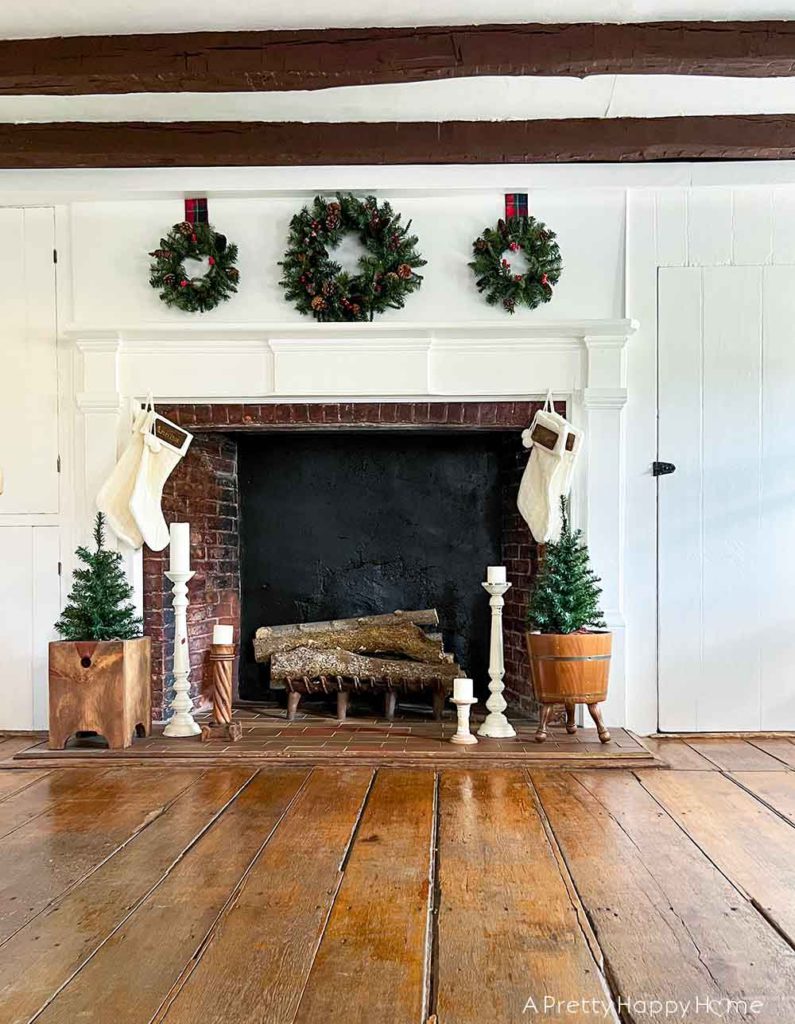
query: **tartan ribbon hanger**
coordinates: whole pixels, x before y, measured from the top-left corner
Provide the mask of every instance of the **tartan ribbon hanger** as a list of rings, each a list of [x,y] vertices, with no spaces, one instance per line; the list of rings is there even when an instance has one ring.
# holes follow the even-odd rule
[[[184,202],[185,210],[185,220],[192,224],[208,224],[208,207],[206,198],[186,198]]]
[[[528,214],[528,193],[507,193],[504,198],[505,200],[505,219],[508,220],[515,218],[527,218]]]

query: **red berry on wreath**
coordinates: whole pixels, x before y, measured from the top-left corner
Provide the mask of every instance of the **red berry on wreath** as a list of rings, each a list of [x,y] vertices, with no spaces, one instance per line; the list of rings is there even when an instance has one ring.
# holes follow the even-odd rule
[[[520,247],[519,243],[514,241],[510,243],[509,249],[513,252],[517,252],[521,247]]]
[[[517,283],[521,283],[523,279],[522,275],[516,274],[518,275],[514,275],[514,281]]]
[[[509,270],[510,266],[508,260],[502,258],[501,263],[502,267]]]
[[[197,236],[194,232],[191,236],[191,241],[194,243],[196,243],[198,239],[197,240]]]
[[[543,273],[540,278],[540,282],[542,286],[548,286],[549,282],[548,279],[548,275],[545,273]]]
[[[189,282],[185,279],[180,280],[180,287],[183,288],[187,287]]]
[[[216,262],[214,257],[210,256],[209,258],[208,256],[208,265],[210,266],[214,266]]]

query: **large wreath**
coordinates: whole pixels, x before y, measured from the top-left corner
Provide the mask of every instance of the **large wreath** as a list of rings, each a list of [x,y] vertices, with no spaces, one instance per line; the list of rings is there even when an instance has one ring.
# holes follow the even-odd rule
[[[532,217],[521,216],[499,221],[496,228],[488,228],[473,244],[473,259],[469,264],[475,274],[478,291],[486,293],[486,302],[491,305],[501,304],[506,311],[513,314],[517,305],[522,304],[532,309],[551,299],[553,286],[558,282],[562,269],[561,255],[554,232]],[[527,264],[524,273],[514,273],[505,252],[523,253]]]
[[[190,312],[204,312],[214,308],[237,290],[239,272],[235,264],[238,252],[237,246],[229,243],[224,235],[217,233],[210,224],[184,221],[173,226],[166,238],[161,238],[159,248],[148,254],[154,258],[150,268],[150,286],[160,290],[159,298],[168,305]],[[202,260],[206,258],[208,264],[206,272],[199,276],[189,276],[185,266],[186,259]]]
[[[401,214],[395,214],[388,202],[379,203],[371,196],[361,200],[349,194],[338,194],[335,201],[327,201],[320,196],[315,197],[310,208],[305,207],[291,219],[288,248],[280,265],[283,269],[282,285],[288,298],[300,312],[314,316],[319,321],[367,321],[390,308],[402,308],[408,295],[420,287],[423,278],[415,270],[426,264],[417,251],[417,237],[409,234],[410,223],[401,226]],[[359,273],[350,274],[334,261],[333,250],[348,232],[357,234],[366,252],[359,259]]]

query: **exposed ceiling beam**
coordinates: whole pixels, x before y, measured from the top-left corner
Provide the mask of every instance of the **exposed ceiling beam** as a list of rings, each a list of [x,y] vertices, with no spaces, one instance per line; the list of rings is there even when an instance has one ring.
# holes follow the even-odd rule
[[[307,123],[286,122],[70,123],[0,125],[0,168],[270,166],[313,165],[628,162],[672,160],[795,159],[795,115],[752,115],[738,116],[544,120],[488,122],[454,121],[447,122]]]
[[[586,76],[596,74],[676,74],[766,77],[795,75],[795,22],[666,22],[643,24],[530,24],[452,27],[343,29],[69,37],[0,41],[0,94],[14,95],[44,93],[66,95],[98,93],[169,92],[285,91],[488,75]]]

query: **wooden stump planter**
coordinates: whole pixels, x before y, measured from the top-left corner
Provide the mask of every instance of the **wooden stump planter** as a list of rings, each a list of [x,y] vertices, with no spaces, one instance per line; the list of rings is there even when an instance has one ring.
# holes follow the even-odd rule
[[[49,646],[49,748],[62,750],[71,736],[78,732],[97,732],[105,737],[111,749],[131,747],[133,735],[149,735],[151,731],[151,644],[148,636],[130,640],[73,642],[69,641],[52,642]]]
[[[529,632],[526,636],[535,697],[541,706],[539,726],[535,738],[540,743],[546,739],[548,720],[554,706],[562,704],[566,709],[566,728],[569,733],[575,733],[574,710],[576,703],[586,704],[596,727],[600,741],[604,743],[609,742],[610,734],[603,722],[599,703],[606,700],[613,635],[608,632],[578,632],[567,634],[548,634]]]

